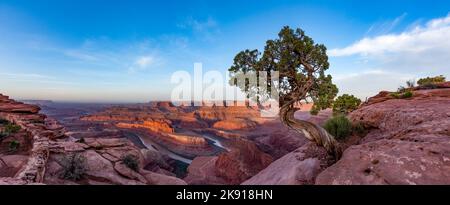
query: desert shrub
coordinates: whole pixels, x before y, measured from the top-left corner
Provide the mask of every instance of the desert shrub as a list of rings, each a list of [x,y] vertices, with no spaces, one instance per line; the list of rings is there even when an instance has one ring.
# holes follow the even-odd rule
[[[4,132],[8,134],[12,134],[16,133],[20,131],[21,127],[17,125],[12,123],[8,123],[4,128]]]
[[[414,88],[416,84],[415,80],[409,80],[406,82],[407,88]]]
[[[0,140],[2,140],[12,134],[16,133],[20,131],[21,127],[12,123],[11,123],[8,121],[7,120],[5,124],[2,125],[5,125],[0,133]]]
[[[310,112],[311,115],[317,115],[319,112],[319,110],[315,109],[311,109]]]
[[[409,91],[401,92],[395,92],[390,94],[393,98],[400,99],[405,99],[413,97],[413,93],[412,92],[408,90]]]
[[[395,92],[390,94],[393,98],[400,99],[405,99],[413,97],[413,93],[410,91],[406,91],[404,92]]]
[[[439,75],[441,76],[429,77],[423,78],[418,80],[418,85],[422,86],[426,85],[431,84],[441,83],[446,81],[446,79],[443,75]]]
[[[410,91],[414,88],[416,84],[415,80],[410,80],[406,81],[406,87],[404,86],[400,86],[397,90],[398,93],[402,93]]]
[[[341,115],[343,114],[332,117],[331,119],[327,120],[324,126],[325,129],[338,140],[342,140],[347,138],[352,132],[352,124],[348,118],[344,115]]]
[[[390,93],[390,97],[391,95],[394,99],[395,98],[399,99],[400,97],[400,96],[399,92],[392,92],[394,93]]]
[[[402,93],[400,97],[402,99],[410,98],[414,95],[413,94],[411,91],[407,91],[403,93]]]
[[[75,154],[71,154],[65,155],[62,159],[60,165],[63,167],[62,172],[60,177],[67,180],[71,180],[76,181],[82,179],[87,169],[85,163],[86,160],[84,156],[80,154],[76,153]]]
[[[138,171],[139,167],[139,158],[134,155],[130,154],[126,155],[122,157],[122,162],[129,168],[135,171]]]
[[[367,134],[367,131],[362,123],[358,122],[359,123],[353,123],[352,128],[352,133],[358,136],[363,136]]]
[[[341,96],[340,96],[334,101],[333,106],[333,112],[335,115],[342,114],[347,114],[358,108],[361,103],[361,100],[352,95],[345,94]]]
[[[20,146],[20,142],[15,140],[13,142],[12,140],[9,144],[9,150],[10,152],[14,152],[18,150]]]
[[[403,86],[401,86],[397,89],[397,93],[402,93],[408,91],[408,89]]]

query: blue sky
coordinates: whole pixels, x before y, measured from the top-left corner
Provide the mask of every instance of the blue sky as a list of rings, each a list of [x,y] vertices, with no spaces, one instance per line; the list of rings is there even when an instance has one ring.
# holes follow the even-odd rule
[[[48,99],[60,101],[105,102],[146,102],[152,100],[168,100],[173,86],[170,82],[170,76],[177,70],[192,71],[194,62],[202,62],[204,70],[218,70],[223,72],[231,65],[234,55],[244,49],[262,49],[266,40],[275,38],[279,30],[286,25],[303,28],[317,42],[325,44],[329,50],[331,67],[329,71],[342,93],[354,94],[361,98],[373,95],[382,90],[393,90],[408,80],[430,75],[443,74],[450,78],[450,67],[447,61],[450,54],[450,43],[447,39],[450,35],[450,1],[416,1],[412,0],[382,1],[331,1],[320,0],[310,1],[270,0],[224,1],[170,1],[44,0],[37,1],[21,0],[0,0],[0,92],[18,99]]]

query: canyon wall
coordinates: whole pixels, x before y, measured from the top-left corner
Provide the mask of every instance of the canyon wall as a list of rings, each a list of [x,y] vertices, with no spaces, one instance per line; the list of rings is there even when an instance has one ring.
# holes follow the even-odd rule
[[[21,128],[32,136],[33,142],[32,148],[27,162],[15,176],[16,182],[19,181],[24,184],[29,183],[42,183],[44,179],[45,168],[49,155],[49,140],[60,138],[64,136],[64,128],[58,126],[52,121],[50,126],[46,121],[46,116],[38,113],[40,109],[38,106],[24,104],[13,100],[6,96],[0,94],[0,118],[5,119],[21,127]]]
[[[147,129],[153,132],[159,132],[170,133],[174,133],[174,129],[172,128],[171,123],[169,120],[148,120],[141,123],[127,123],[121,122],[116,124],[117,127],[122,128],[142,128]]]

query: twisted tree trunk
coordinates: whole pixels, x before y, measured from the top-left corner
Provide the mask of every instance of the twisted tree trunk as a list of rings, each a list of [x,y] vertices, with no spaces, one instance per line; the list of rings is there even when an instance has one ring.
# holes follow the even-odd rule
[[[332,135],[328,133],[325,129],[320,126],[310,122],[302,120],[295,119],[294,114],[298,109],[293,107],[293,102],[285,105],[280,108],[280,118],[283,124],[296,131],[303,134],[307,139],[326,149],[328,153],[337,159],[341,158],[342,152],[342,148]]]

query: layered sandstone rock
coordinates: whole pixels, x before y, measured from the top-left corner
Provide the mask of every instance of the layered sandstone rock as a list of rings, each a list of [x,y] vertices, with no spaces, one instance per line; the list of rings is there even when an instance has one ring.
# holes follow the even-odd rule
[[[236,119],[222,120],[215,123],[214,122],[213,128],[217,129],[226,130],[231,130],[231,131],[235,130],[250,129],[254,129],[257,125],[257,123],[247,119],[235,118]]]
[[[171,142],[181,145],[188,146],[195,146],[199,147],[203,146],[207,146],[208,144],[205,138],[191,135],[179,134],[165,134],[167,135],[163,135],[163,137]]]
[[[199,119],[207,121],[217,121],[236,118],[258,118],[261,116],[259,111],[255,108],[242,106],[232,106],[232,107],[214,106],[212,107],[204,106],[195,111],[195,114]]]
[[[117,127],[122,128],[140,128],[147,129],[153,132],[157,132],[172,133],[174,132],[174,130],[171,125],[172,123],[168,120],[148,120],[138,124],[136,123],[127,123],[121,122],[116,124]]]
[[[149,160],[147,156],[142,155],[142,151],[127,140],[122,138],[102,139],[85,138],[83,142],[73,142],[69,141],[61,142],[52,142],[50,146],[51,156],[47,165],[47,171],[44,182],[50,184],[89,184],[93,185],[98,184],[137,185],[152,184],[171,184],[175,185],[186,184],[185,182],[174,177],[151,172],[143,169]],[[61,179],[62,168],[61,163],[64,157],[74,153],[82,155],[85,159],[86,171],[83,180],[77,181],[70,181]],[[123,163],[122,159],[129,154],[138,158],[139,170],[133,170],[129,168]]]
[[[220,177],[224,179],[230,184],[239,184],[246,180],[255,175],[260,171],[268,166],[274,160],[271,156],[259,150],[257,146],[253,143],[249,141],[243,140],[238,140],[234,142],[235,147],[237,147],[230,152],[219,155],[219,156],[215,164],[215,168],[216,176]]]
[[[187,171],[188,173],[186,177],[183,179],[190,185],[222,185],[228,183],[223,178],[216,176],[216,165],[215,167],[218,157],[216,156],[212,156],[208,157],[199,157],[195,158],[191,164],[189,166]]]
[[[0,118],[5,119],[21,127],[22,130],[29,134],[32,138],[33,143],[30,156],[19,172],[15,174],[16,178],[27,183],[39,183],[43,182],[45,171],[45,167],[49,154],[49,140],[61,137],[64,132],[62,127],[56,126],[51,126],[46,123],[46,116],[44,115],[38,114],[40,108],[36,106],[24,104],[13,100],[6,96],[0,95]]]
[[[259,150],[258,148],[253,142],[245,140],[236,140],[233,144],[237,147],[229,152],[221,154],[217,156],[199,157],[195,158],[188,168],[188,174],[184,179],[189,185],[223,184],[238,184],[255,175],[270,164],[273,160],[271,156]]]
[[[0,94],[0,112],[11,113],[21,113],[34,114],[38,113],[40,109],[38,106],[30,105],[29,105],[9,99],[9,97],[4,95]]]
[[[386,94],[377,95],[361,108],[351,113],[350,117],[353,121],[358,122],[371,129],[367,136],[362,140],[360,145],[352,146],[345,151],[341,160],[321,173],[317,179],[316,184],[450,184],[450,89],[415,90],[411,99],[386,99]]]
[[[177,116],[177,118],[172,121],[178,121],[178,127],[186,129],[203,129],[209,127],[208,123],[207,123],[203,121],[199,120],[193,116]]]
[[[333,161],[328,155],[325,149],[317,146],[313,143],[309,142],[296,150],[275,161],[266,168],[248,180],[242,183],[244,185],[303,185],[314,184],[316,178],[319,173],[329,166],[330,166]]]

